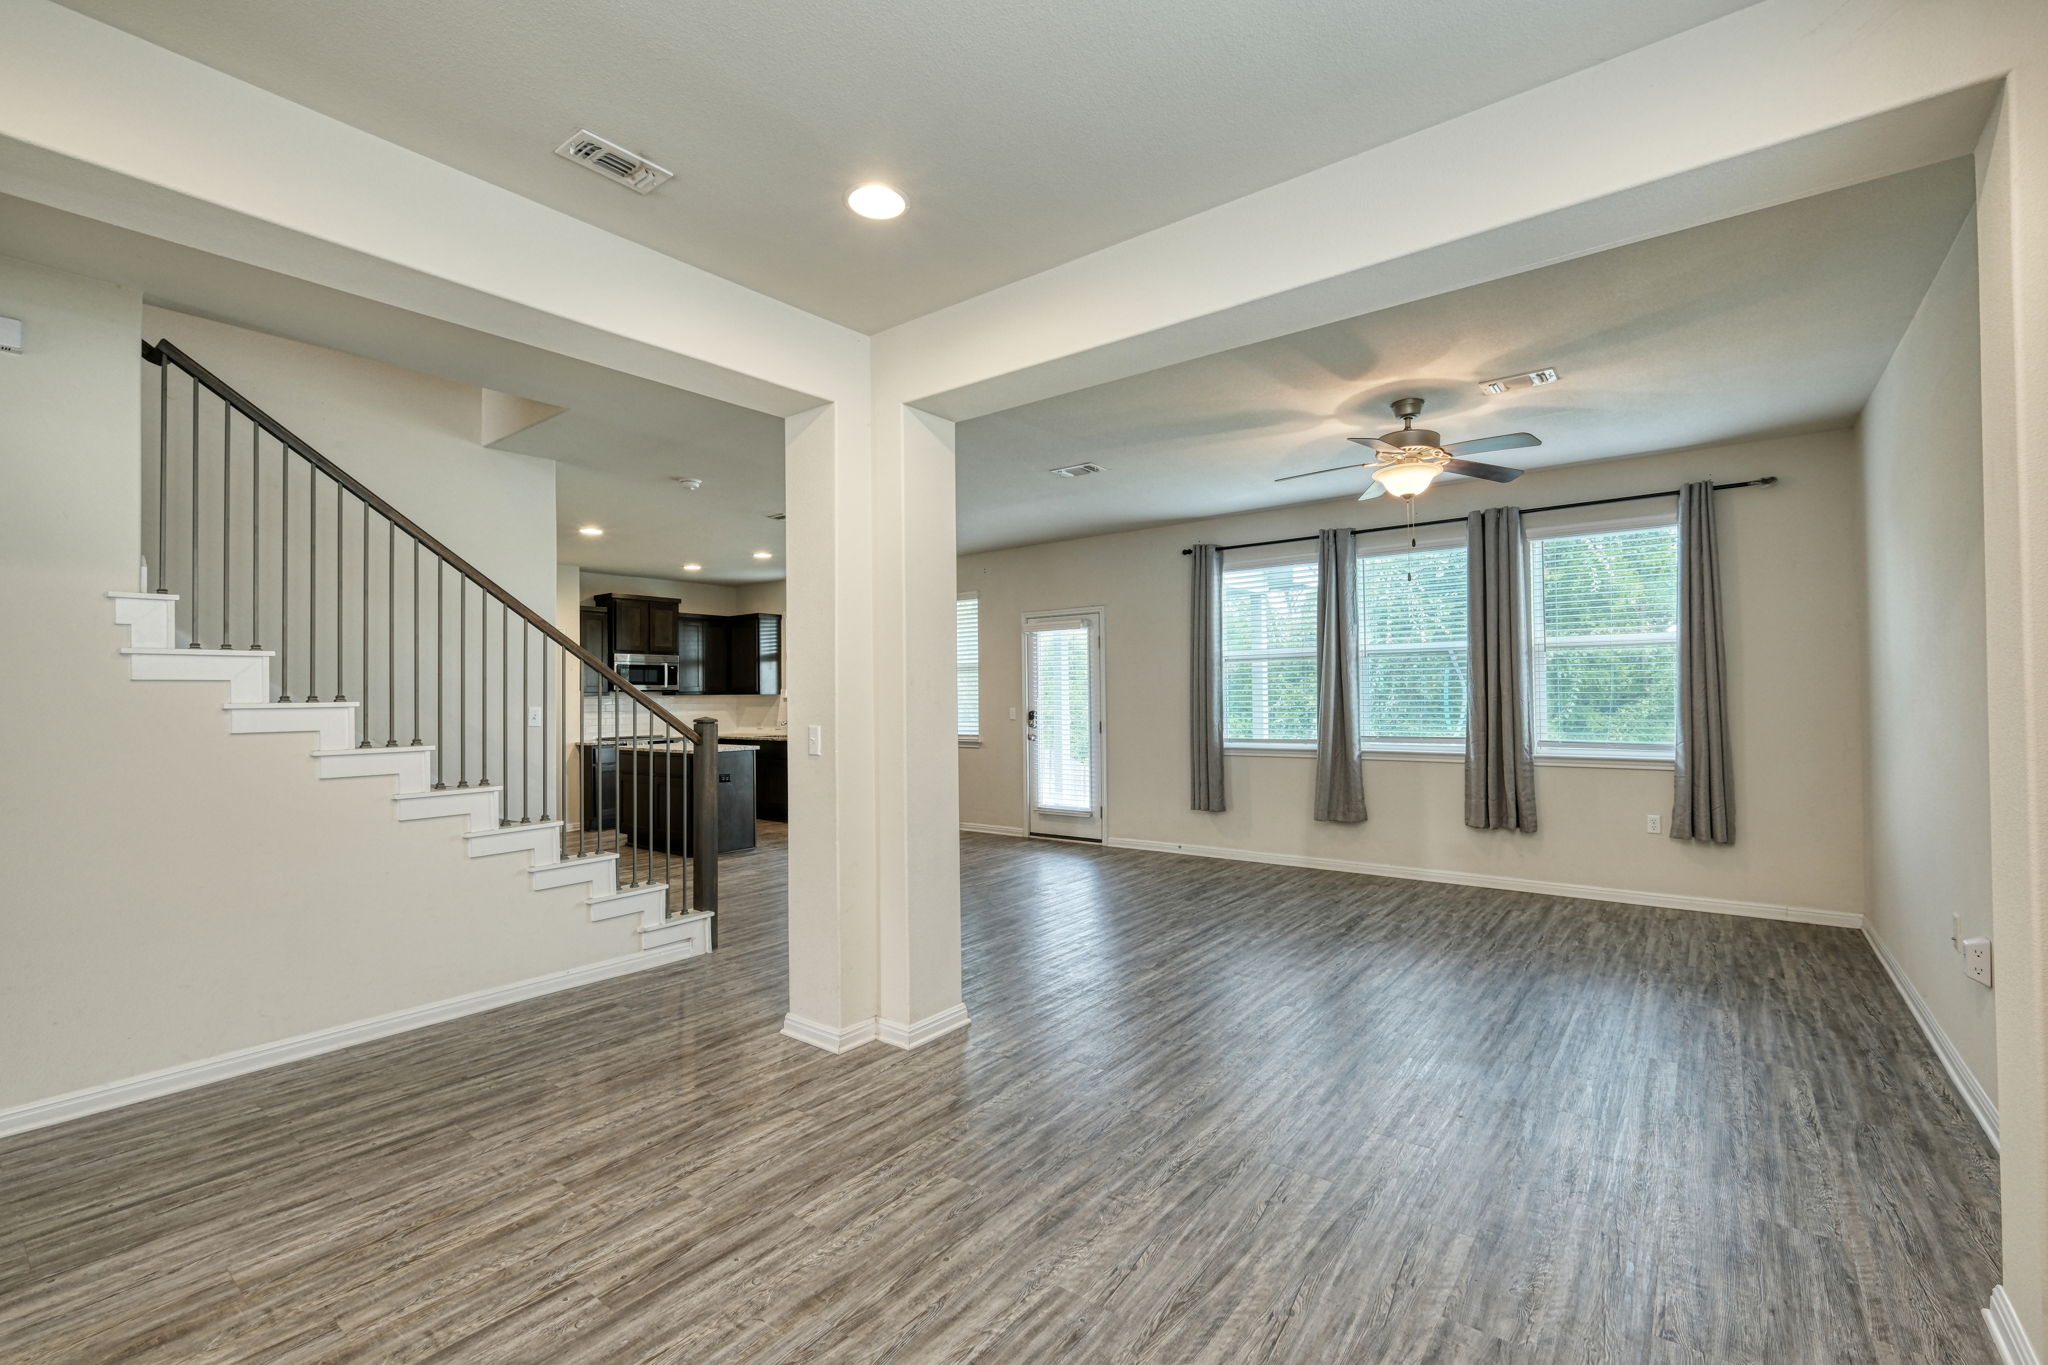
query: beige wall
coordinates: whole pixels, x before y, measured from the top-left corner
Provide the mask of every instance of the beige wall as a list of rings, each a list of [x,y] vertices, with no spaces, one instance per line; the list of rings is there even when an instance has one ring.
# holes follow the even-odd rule
[[[1541,830],[1533,836],[1467,829],[1462,822],[1462,769],[1456,762],[1373,759],[1365,764],[1369,822],[1355,827],[1313,821],[1311,759],[1236,755],[1226,760],[1231,810],[1214,815],[1187,809],[1187,563],[1178,550],[1197,540],[1230,543],[1312,532],[1326,525],[1387,524],[1392,508],[1363,508],[1354,499],[962,557],[959,588],[981,594],[984,746],[960,751],[962,822],[1008,827],[1024,825],[1023,739],[1008,709],[1021,703],[1020,617],[1027,611],[1098,606],[1106,615],[1107,825],[1108,836],[1640,892],[1850,912],[1864,908],[1862,598],[1854,449],[1849,433],[1836,432],[1532,473],[1512,487],[1523,507],[1674,486],[1687,479],[1780,476],[1778,487],[1725,493],[1718,500],[1725,577],[1740,839],[1732,848],[1697,845],[1646,833],[1646,814],[1670,812],[1670,770],[1544,766],[1537,775]],[[1498,487],[1466,483],[1428,494],[1427,516],[1449,516],[1502,500]]]
[[[1869,829],[1871,926],[1988,1093],[1997,1095],[1993,994],[1964,976],[1954,939],[1991,935],[1986,637],[1975,222],[1967,222],[1865,409],[1857,434],[1862,453],[1870,647]]]
[[[315,781],[303,736],[229,736],[218,684],[129,683],[105,590],[134,587],[140,546],[139,297],[122,288],[0,258],[0,312],[27,322],[27,354],[0,356],[0,614],[10,646],[0,664],[0,739],[16,781],[0,784],[0,825],[11,879],[0,924],[0,1109],[636,951],[632,920],[591,925],[572,890],[531,893],[515,858],[468,861],[453,822],[396,823],[379,781]],[[447,526],[454,544],[488,542],[489,527]]]

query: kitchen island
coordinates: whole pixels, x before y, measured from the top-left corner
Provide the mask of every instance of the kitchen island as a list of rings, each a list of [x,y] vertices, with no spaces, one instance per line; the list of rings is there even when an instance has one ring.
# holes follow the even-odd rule
[[[619,829],[629,843],[644,848],[664,848],[683,855],[693,850],[687,816],[689,785],[698,756],[689,742],[641,740],[596,739],[578,742],[583,825],[592,830]],[[721,740],[718,752],[718,852],[755,848],[757,748],[746,744],[727,744]]]

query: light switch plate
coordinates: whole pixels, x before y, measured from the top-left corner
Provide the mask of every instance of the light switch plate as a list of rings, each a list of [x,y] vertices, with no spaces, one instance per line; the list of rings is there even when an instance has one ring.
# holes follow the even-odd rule
[[[0,351],[19,354],[24,350],[24,330],[22,320],[6,317],[0,317]]]
[[[822,756],[822,725],[809,725],[807,729],[807,749],[809,756]]]
[[[528,726],[532,728],[540,728],[543,724],[543,710],[541,706],[536,705],[529,707]]]

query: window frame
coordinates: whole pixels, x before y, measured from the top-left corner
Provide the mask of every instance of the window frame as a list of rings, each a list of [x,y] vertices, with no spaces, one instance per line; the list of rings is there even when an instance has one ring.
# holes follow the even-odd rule
[[[1463,761],[1469,733],[1469,704],[1465,734],[1437,739],[1379,738],[1366,735],[1367,711],[1365,694],[1368,654],[1376,652],[1384,654],[1433,652],[1447,647],[1442,644],[1387,646],[1375,650],[1367,645],[1362,601],[1357,603],[1357,629],[1353,652],[1354,714],[1360,732],[1354,738],[1359,756],[1448,761]],[[1420,528],[1412,533],[1413,545],[1398,533],[1407,528],[1393,527],[1371,533],[1372,537],[1386,536],[1390,542],[1382,548],[1362,538],[1357,541],[1357,559],[1361,567],[1365,559],[1449,550],[1466,551],[1468,538],[1464,524],[1451,525]],[[1469,595],[1466,605],[1467,632],[1456,647],[1466,655],[1469,680]],[[1362,585],[1354,581],[1353,590],[1355,599]]]
[[[1304,546],[1291,542],[1281,545],[1251,547],[1223,552],[1223,573],[1227,576],[1232,570],[1315,567],[1318,557],[1312,536]],[[1317,751],[1318,740],[1293,741],[1251,738],[1234,739],[1229,736],[1228,695],[1226,690],[1223,721],[1225,753],[1313,757]],[[1226,677],[1232,659],[1288,660],[1305,659],[1314,666],[1317,652],[1313,643],[1304,649],[1232,652],[1228,647],[1228,626],[1219,620],[1220,643],[1217,660],[1218,675]],[[1219,617],[1224,613],[1227,594],[1220,594],[1218,604]]]
[[[956,738],[959,746],[965,748],[982,747],[982,649],[982,619],[978,591],[956,591]],[[961,604],[974,602],[974,661],[972,670],[975,681],[975,727],[972,732],[958,730],[958,719],[961,708],[960,699],[960,679],[969,671],[961,666],[959,642],[959,620]]]
[[[1538,515],[1537,525],[1525,524],[1522,602],[1524,629],[1525,697],[1532,757],[1541,766],[1559,766],[1673,769],[1676,762],[1677,731],[1669,745],[1590,741],[1547,742],[1542,739],[1549,643],[1541,628],[1541,588],[1538,546],[1540,542],[1659,528],[1677,529],[1676,506],[1665,509],[1552,519]],[[1668,645],[1676,659],[1678,630],[1667,633],[1645,633],[1561,638],[1584,644],[1625,645]]]

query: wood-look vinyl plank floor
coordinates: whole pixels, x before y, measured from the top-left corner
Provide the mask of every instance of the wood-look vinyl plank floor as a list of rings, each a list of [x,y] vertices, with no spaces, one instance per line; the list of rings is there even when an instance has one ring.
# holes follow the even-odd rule
[[[982,835],[962,839],[967,1030],[907,1055],[877,1044],[837,1058],[777,1036],[784,1001],[786,856],[775,826],[759,850],[726,858],[718,953],[0,1142],[0,1362],[663,1362],[667,1363],[1366,1362],[1616,1365],[1988,1362],[1979,1309],[1998,1278],[1997,1165],[1860,936],[1841,930]]]

